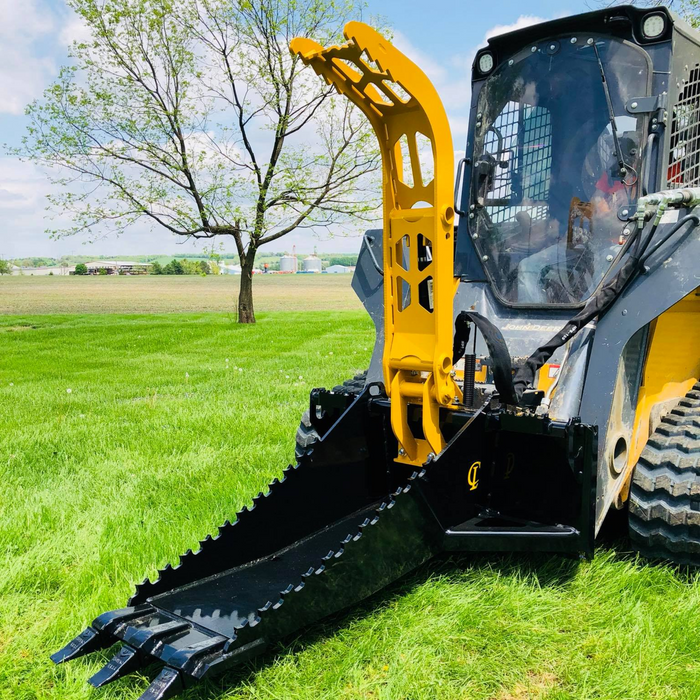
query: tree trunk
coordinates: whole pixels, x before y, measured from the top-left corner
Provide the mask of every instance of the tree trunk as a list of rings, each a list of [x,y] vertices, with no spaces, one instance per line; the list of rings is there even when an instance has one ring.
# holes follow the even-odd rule
[[[238,319],[239,323],[255,323],[255,318],[253,302],[253,290],[252,286],[253,270],[255,258],[255,251],[248,250],[243,260],[241,260],[241,269],[242,267],[238,304]]]

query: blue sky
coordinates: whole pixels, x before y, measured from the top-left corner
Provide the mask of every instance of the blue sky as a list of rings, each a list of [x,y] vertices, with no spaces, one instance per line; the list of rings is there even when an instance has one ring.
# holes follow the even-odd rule
[[[590,0],[547,0],[480,2],[473,0],[369,0],[369,13],[387,18],[394,32],[396,44],[425,71],[435,84],[446,106],[452,127],[455,150],[464,148],[468,110],[470,65],[476,49],[485,44],[486,36],[551,18],[587,11],[591,8]],[[0,44],[3,48],[0,70],[0,142],[17,146],[27,125],[22,111],[27,103],[40,96],[67,60],[67,48],[71,41],[85,36],[85,29],[61,0],[0,0]],[[182,245],[172,234],[140,226],[119,238],[100,238],[91,244],[86,237],[52,241],[44,231],[51,223],[46,219],[45,198],[51,187],[45,174],[33,166],[6,155],[4,149],[0,158],[0,257],[8,258],[35,255],[59,256],[63,254],[105,255],[192,252],[193,244]],[[290,249],[294,243],[300,251],[311,250],[315,244],[322,251],[355,252],[359,246],[358,238],[329,238],[304,231],[272,244],[275,249]]]

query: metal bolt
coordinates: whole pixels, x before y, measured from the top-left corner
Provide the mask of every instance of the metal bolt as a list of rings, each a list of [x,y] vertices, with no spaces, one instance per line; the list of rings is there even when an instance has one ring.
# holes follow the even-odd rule
[[[631,107],[632,109],[636,109],[638,107],[638,103],[635,101],[631,103]]]
[[[475,214],[472,212],[470,212],[469,217],[470,219],[474,219],[475,218]]]
[[[482,261],[486,262],[487,261],[489,260],[489,256],[488,255],[484,255],[483,257],[482,255]]]
[[[572,37],[570,40],[571,45],[572,44],[576,44],[577,43],[577,39],[576,37]]]
[[[628,312],[627,309],[623,309],[622,311],[622,315],[625,316],[626,316]]]
[[[479,114],[478,112],[476,116],[478,121],[479,120],[483,117],[481,116],[483,116],[481,112],[479,112]]]
[[[476,127],[479,128],[481,127],[482,123],[480,120],[476,122]]]
[[[406,454],[404,448],[399,448],[399,454],[400,456],[404,456]]]
[[[511,58],[508,62],[508,65],[511,66],[514,64],[514,60],[512,59]]]
[[[627,217],[629,213],[628,210],[629,209],[624,209],[621,211],[621,215],[624,217]]]
[[[428,455],[428,460],[432,460],[435,459],[436,456],[434,452],[430,452]]]
[[[651,128],[652,131],[656,131],[658,130],[658,126],[657,124],[653,124]]]
[[[623,232],[623,235],[627,236],[628,235],[631,233],[631,229],[627,228],[625,228]]]
[[[553,51],[557,49],[556,44],[550,44],[550,51]]]
[[[606,261],[611,262],[613,261],[614,257],[612,255],[608,255],[607,257],[606,255]]]
[[[531,52],[533,53],[537,51],[537,47],[536,46],[532,46],[531,48]]]
[[[453,369],[450,373],[450,377],[454,378],[455,376],[456,378],[456,373]]]
[[[653,119],[652,117],[652,123],[658,123],[658,118],[654,117]]]
[[[476,233],[472,234],[472,236],[473,240],[477,240],[479,237],[477,233]]]
[[[587,45],[592,45],[594,43],[594,39],[592,38],[587,39]]]
[[[474,211],[476,207],[474,206],[476,205],[472,204],[470,206],[470,211]]]

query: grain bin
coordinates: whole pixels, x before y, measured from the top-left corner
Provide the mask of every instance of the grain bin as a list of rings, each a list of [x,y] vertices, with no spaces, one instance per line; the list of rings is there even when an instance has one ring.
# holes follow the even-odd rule
[[[280,272],[291,273],[296,273],[298,270],[298,264],[297,257],[293,255],[285,255],[280,258],[279,265]]]
[[[311,255],[303,260],[303,272],[311,272],[318,273],[322,272],[322,260],[315,255]]]

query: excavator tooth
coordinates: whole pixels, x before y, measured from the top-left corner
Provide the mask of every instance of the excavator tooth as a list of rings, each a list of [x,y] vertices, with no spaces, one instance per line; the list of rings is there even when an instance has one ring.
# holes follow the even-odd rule
[[[166,622],[152,626],[140,627],[128,627],[123,636],[124,641],[130,646],[136,649],[141,653],[152,654],[159,645],[166,642],[169,638],[191,629],[191,625],[187,622],[175,620],[171,620]]]
[[[184,689],[184,685],[177,670],[170,668],[166,666],[152,682],[145,692],[140,696],[139,700],[167,700],[173,697],[179,693]]]
[[[79,635],[50,657],[53,662],[57,664],[62,663],[110,646],[114,642],[101,635],[92,627],[88,627]]]
[[[99,688],[132,672],[138,669],[142,664],[141,660],[137,651],[128,645],[124,645],[106,665],[99,671],[91,677],[88,681],[93,687]]]

